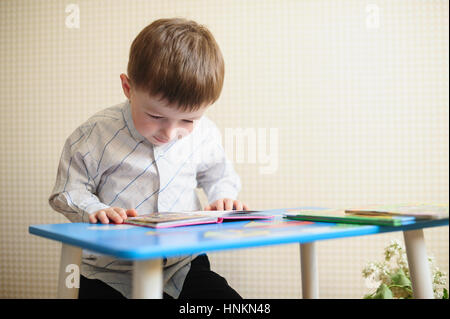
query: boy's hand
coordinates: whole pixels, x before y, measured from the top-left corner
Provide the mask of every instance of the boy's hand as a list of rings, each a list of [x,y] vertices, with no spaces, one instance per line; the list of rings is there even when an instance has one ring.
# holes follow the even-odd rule
[[[227,198],[217,200],[211,204],[207,206],[203,209],[207,211],[210,210],[219,210],[217,211],[224,210],[249,210],[248,205],[244,204],[239,200],[235,200]]]
[[[110,220],[117,224],[121,224],[128,216],[133,217],[138,215],[136,209],[130,209],[126,210],[122,208],[118,207],[111,207],[99,210],[89,215],[89,219],[90,223],[97,223],[98,219],[103,224],[108,224]]]

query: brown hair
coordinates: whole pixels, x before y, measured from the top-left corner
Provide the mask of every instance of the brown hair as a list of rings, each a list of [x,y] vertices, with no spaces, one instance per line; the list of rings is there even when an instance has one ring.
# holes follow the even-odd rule
[[[203,106],[213,104],[219,97],[223,86],[224,74],[224,61],[219,47],[210,31],[205,27],[189,20],[177,18],[173,19],[158,19],[143,29],[134,40],[131,46],[127,71],[131,84],[134,88],[147,91],[149,94],[166,99],[171,103],[175,103],[183,110],[195,111]]]

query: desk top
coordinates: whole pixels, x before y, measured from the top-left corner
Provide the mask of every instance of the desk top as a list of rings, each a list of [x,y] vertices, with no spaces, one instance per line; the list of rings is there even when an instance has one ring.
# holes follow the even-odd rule
[[[449,225],[449,219],[420,221],[408,225],[397,227],[329,223],[288,220],[282,217],[285,209],[266,210],[265,212],[275,216],[274,220],[235,221],[218,224],[210,224],[160,229],[128,225],[76,223],[33,225],[29,226],[29,233],[36,235],[118,258],[135,260],[168,257],[221,250],[254,247],[267,245],[284,244],[297,242],[304,243],[321,240],[350,237],[398,231],[404,231],[432,227]],[[314,209],[310,207],[300,207],[304,209]]]

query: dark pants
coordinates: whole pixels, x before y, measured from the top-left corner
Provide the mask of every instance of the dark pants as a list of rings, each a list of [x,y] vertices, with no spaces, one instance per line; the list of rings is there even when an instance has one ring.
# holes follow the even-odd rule
[[[225,279],[210,269],[210,264],[207,255],[203,254],[195,258],[191,263],[191,268],[187,275],[180,294],[179,299],[241,299],[242,297],[231,287],[230,287]],[[80,280],[79,299],[125,299],[125,297],[118,291],[101,281],[96,279],[88,279],[84,276],[80,276]],[[172,299],[172,297],[163,292],[163,299]]]

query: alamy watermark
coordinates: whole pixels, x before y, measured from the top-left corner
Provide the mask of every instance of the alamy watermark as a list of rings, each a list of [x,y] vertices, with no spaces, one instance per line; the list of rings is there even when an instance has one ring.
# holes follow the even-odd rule
[[[376,4],[367,4],[365,10],[366,8],[366,18],[365,22],[367,30],[368,29],[379,29],[380,25],[380,9],[378,5]]]
[[[190,163],[194,163],[200,165],[210,166],[216,163],[226,164],[225,161],[240,164],[247,164],[258,165],[259,174],[263,175],[276,173],[279,165],[279,132],[278,128],[225,128],[223,133],[218,132],[216,128],[205,128],[202,134],[184,132],[179,128],[176,134],[178,140],[183,140],[180,144],[169,151],[165,152],[164,157],[172,163],[183,165]],[[187,157],[186,154],[192,154]],[[167,149],[172,146],[168,145]]]
[[[279,138],[278,128],[225,128],[224,145],[225,152],[229,158],[236,163],[240,163],[259,164],[259,174],[273,174],[278,170]]]
[[[66,276],[65,282],[65,286],[70,289],[75,288],[79,288],[80,286],[80,270],[78,265],[74,264],[70,264],[66,266],[65,271],[65,272],[70,274]]]
[[[66,28],[71,29],[79,29],[80,27],[80,9],[78,5],[79,4],[69,4],[65,7],[65,11],[67,14],[65,21],[65,24]]]

